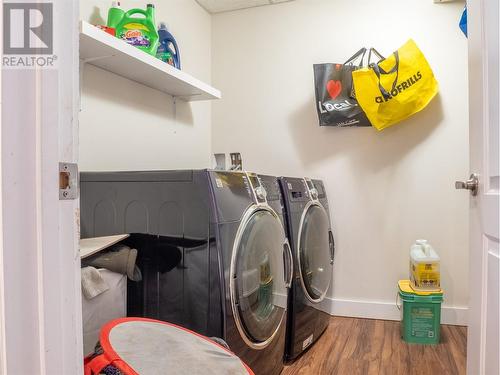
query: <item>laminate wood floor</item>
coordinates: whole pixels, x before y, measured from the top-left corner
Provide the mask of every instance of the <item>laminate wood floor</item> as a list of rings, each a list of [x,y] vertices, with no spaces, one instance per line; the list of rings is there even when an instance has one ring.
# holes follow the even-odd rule
[[[329,326],[317,342],[305,353],[294,362],[286,366],[281,375],[331,375],[435,375],[460,375],[466,373],[466,342],[467,332],[465,327],[441,325],[441,343],[435,346],[427,345],[406,344],[400,337],[400,322],[338,317],[332,317]]]

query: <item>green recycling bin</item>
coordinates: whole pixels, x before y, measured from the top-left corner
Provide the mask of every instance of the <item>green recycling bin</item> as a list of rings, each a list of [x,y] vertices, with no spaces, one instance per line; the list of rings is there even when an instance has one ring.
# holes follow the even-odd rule
[[[440,329],[441,307],[443,299],[443,291],[433,292],[423,292],[412,290],[409,280],[400,280],[398,284],[399,287],[398,296],[403,303],[397,307],[401,309],[401,335],[404,341],[409,343],[428,344],[438,344],[440,340]]]

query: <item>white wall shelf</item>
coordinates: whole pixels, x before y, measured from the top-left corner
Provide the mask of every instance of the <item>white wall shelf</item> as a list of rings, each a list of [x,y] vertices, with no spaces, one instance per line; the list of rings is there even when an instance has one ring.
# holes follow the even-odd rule
[[[174,97],[187,101],[194,101],[220,99],[222,95],[220,91],[182,71],[177,69],[105,32],[98,28],[84,21],[80,21],[80,60],[144,85],[161,91]]]

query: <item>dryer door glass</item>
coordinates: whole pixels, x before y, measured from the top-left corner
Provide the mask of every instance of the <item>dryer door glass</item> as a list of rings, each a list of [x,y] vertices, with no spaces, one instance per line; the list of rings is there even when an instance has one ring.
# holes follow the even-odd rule
[[[235,281],[236,305],[239,316],[238,323],[242,325],[247,336],[253,343],[262,343],[269,339],[278,329],[282,321],[285,312],[287,299],[287,290],[284,280],[284,271],[283,246],[284,236],[281,222],[274,214],[266,210],[257,210],[251,215],[242,228],[240,237],[235,255]]]
[[[303,216],[300,234],[298,253],[298,259],[300,264],[301,280],[307,296],[314,302],[318,302],[323,299],[329,287],[331,279],[333,275],[331,260],[331,254],[329,238],[329,219],[324,208],[317,204],[313,204],[308,207]]]

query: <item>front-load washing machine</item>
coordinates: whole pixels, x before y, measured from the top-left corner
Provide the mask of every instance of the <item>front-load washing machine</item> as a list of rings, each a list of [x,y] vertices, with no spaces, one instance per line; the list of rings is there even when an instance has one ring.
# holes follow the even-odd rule
[[[182,171],[116,172],[81,173],[81,229],[83,238],[124,233],[131,234],[125,243],[138,249],[138,265],[142,273],[142,282],[128,282],[128,315],[165,320],[194,330],[204,335],[222,337],[234,352],[258,374],[269,375],[279,374],[282,370],[285,344],[287,298],[292,276],[293,260],[283,226],[282,197],[277,178],[248,173],[198,170]]]
[[[298,178],[281,177],[279,180],[284,200],[287,234],[291,245],[294,262],[294,275],[289,295],[285,358],[289,361],[294,359],[312,345],[324,331],[328,325],[330,316],[318,308],[320,304],[326,296],[333,276],[334,240],[331,228],[328,203],[323,181]]]

